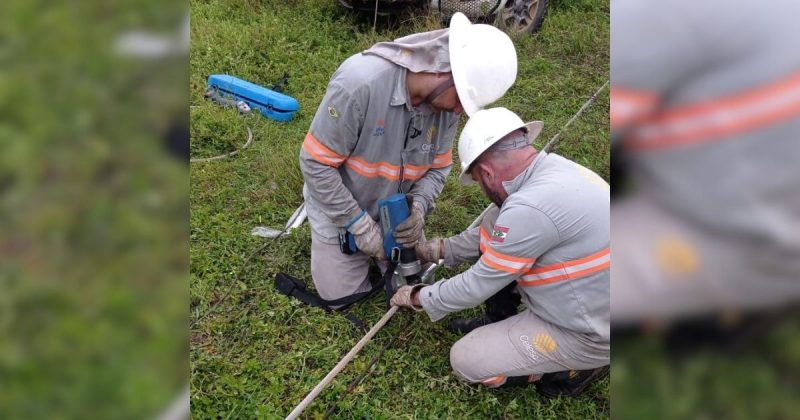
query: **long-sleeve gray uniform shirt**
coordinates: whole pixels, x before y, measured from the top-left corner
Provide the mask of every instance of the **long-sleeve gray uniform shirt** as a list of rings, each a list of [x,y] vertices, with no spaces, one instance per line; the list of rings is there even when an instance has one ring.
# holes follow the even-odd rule
[[[438,282],[420,292],[421,304],[433,321],[439,320],[448,313],[477,306],[511,282],[516,281],[525,305],[540,318],[560,327],[584,334],[596,342],[608,342],[610,315],[609,187],[605,181],[592,171],[558,155],[540,152],[530,166],[514,179],[502,184],[509,194],[490,233],[477,226],[445,240],[445,264],[452,265],[465,261],[479,260],[462,274]]]
[[[304,193],[311,228],[325,241],[333,244],[337,242],[339,230],[364,208],[374,220],[378,218],[377,201],[398,192],[402,183],[402,193],[409,193],[430,212],[452,166],[452,146],[458,119],[456,114],[448,112],[435,113],[426,105],[412,106],[406,82],[407,69],[379,57],[359,53],[347,59],[332,76],[324,98],[317,111],[300,153],[300,164],[305,180]]]

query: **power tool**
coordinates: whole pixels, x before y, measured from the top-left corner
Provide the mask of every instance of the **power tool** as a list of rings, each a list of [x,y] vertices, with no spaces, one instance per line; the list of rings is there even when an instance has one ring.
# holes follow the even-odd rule
[[[405,194],[398,193],[378,201],[380,225],[383,235],[383,247],[385,256],[389,262],[389,266],[385,276],[387,297],[390,298],[399,287],[406,284],[415,284],[421,281],[420,273],[422,268],[413,248],[405,248],[395,240],[394,234],[396,227],[406,220],[411,214]],[[339,237],[340,248],[343,253],[351,255],[358,251],[353,235],[349,232],[342,232]]]
[[[396,268],[392,282],[393,289],[390,294],[399,287],[406,284],[414,284],[420,282],[421,263],[418,259],[414,248],[406,248],[396,242],[394,235],[396,227],[410,216],[410,211],[405,194],[397,193],[378,202],[380,222],[382,230],[384,251],[390,262],[396,264]]]

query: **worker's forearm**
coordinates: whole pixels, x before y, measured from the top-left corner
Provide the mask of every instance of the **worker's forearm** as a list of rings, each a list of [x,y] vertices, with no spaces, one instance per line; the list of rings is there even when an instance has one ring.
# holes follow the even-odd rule
[[[323,164],[301,155],[300,164],[306,183],[307,190],[319,208],[338,226],[343,226],[361,211],[360,207],[350,192],[344,185],[337,169]]]
[[[434,202],[443,189],[446,178],[450,171],[451,165],[444,168],[433,168],[428,170],[423,177],[416,182],[409,193],[413,196],[415,201],[423,203],[426,215],[430,213],[435,206]]]
[[[466,230],[459,234],[451,237],[444,240],[443,253],[444,264],[447,266],[454,266],[460,263],[465,262],[474,263],[480,256],[480,227],[476,227]]]

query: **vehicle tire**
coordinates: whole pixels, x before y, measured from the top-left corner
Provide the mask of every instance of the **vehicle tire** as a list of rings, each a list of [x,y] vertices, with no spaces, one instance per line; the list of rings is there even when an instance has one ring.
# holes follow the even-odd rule
[[[532,33],[538,31],[541,26],[545,16],[548,4],[548,0],[509,0],[499,13],[500,26],[508,32],[525,33]]]

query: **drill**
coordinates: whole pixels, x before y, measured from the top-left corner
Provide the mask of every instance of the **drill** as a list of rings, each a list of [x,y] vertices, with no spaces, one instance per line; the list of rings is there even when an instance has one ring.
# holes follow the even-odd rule
[[[421,282],[421,275],[422,267],[413,248],[406,248],[395,241],[394,232],[397,227],[410,216],[410,209],[405,195],[401,193],[396,193],[378,202],[380,223],[383,235],[383,245],[384,253],[389,263],[388,269],[384,275],[387,296],[389,299],[400,286],[408,284],[415,284]],[[346,254],[351,255],[358,251],[355,241],[351,233],[345,231],[339,235],[339,243],[341,251]]]
[[[403,193],[396,193],[378,202],[380,222],[382,230],[384,252],[391,263],[390,266],[397,264],[392,281],[391,292],[387,287],[387,291],[391,296],[396,289],[405,284],[415,284],[421,281],[420,273],[422,269],[414,248],[406,248],[395,241],[394,232],[396,227],[411,215],[406,197]]]

